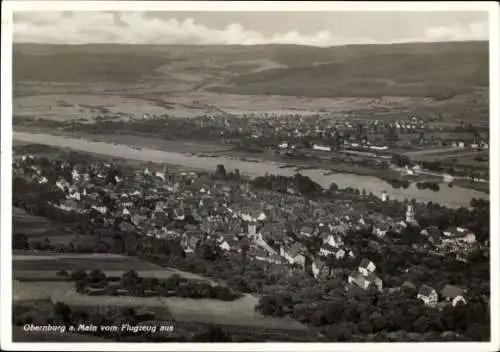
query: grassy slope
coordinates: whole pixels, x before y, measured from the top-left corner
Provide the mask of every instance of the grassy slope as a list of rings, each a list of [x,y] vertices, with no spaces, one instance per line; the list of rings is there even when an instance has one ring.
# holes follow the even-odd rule
[[[411,45],[342,47],[326,49],[330,55],[330,62],[317,65],[301,66],[270,70],[252,74],[242,75],[232,80],[230,86],[214,88],[220,92],[247,94],[273,94],[307,96],[409,96],[429,96],[441,98],[470,91],[477,87],[488,86],[488,53],[486,43],[446,43],[441,46],[434,44],[427,46],[420,44]],[[327,61],[327,55],[323,52],[323,60]]]
[[[18,44],[14,46],[14,62],[13,73],[15,81],[80,82],[84,83],[105,82],[134,83],[151,79],[167,81],[171,78],[156,70],[162,66],[175,62],[189,62],[199,72],[210,69],[211,74],[216,75],[218,71],[222,74],[233,70],[228,66],[240,62],[266,59],[288,68],[272,69],[257,73],[231,72],[238,75],[222,86],[211,89],[227,93],[252,94],[275,94],[305,96],[366,96],[370,97],[387,95],[406,96],[430,96],[441,97],[469,91],[480,86],[488,86],[488,42],[453,42],[449,43],[422,43],[387,45],[361,45],[324,48],[290,45],[225,46],[134,45],[50,45]]]

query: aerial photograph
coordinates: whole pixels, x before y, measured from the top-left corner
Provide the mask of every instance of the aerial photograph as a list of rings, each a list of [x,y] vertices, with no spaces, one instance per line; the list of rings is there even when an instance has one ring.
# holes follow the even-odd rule
[[[69,342],[73,343],[196,342],[491,342],[490,291],[490,59],[488,11],[273,11],[148,11],[139,7],[134,11],[21,11],[13,13],[12,84],[12,342]]]

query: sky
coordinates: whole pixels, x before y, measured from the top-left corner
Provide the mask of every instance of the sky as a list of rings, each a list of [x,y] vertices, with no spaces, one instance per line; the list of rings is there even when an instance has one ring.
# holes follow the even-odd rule
[[[251,12],[247,11],[233,12],[141,12],[137,11],[119,12],[104,11],[84,12],[23,12],[14,13],[14,42],[47,43],[68,43],[73,44],[96,43],[171,44],[239,44],[246,45],[278,43],[283,44],[300,44],[326,47],[335,45],[416,42],[462,41],[463,40],[488,40],[488,13],[484,11],[382,12],[284,12]]]

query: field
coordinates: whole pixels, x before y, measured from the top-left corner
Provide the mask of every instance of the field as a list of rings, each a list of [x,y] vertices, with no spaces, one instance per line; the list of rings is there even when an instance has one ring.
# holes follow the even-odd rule
[[[13,215],[12,220],[13,232],[25,234],[28,240],[43,240],[47,237],[52,243],[52,241],[60,243],[67,243],[76,238],[76,235],[62,225],[53,223],[45,218],[31,215],[22,209],[17,207],[13,207]]]
[[[37,254],[33,255],[29,252],[17,251],[12,256],[14,272],[19,271],[40,271],[63,270],[71,271],[72,270],[92,270],[97,269],[105,271],[124,271],[133,270],[160,271],[165,270],[160,266],[142,261],[136,258],[126,256],[111,254],[100,253],[90,254],[70,254],[48,253],[40,255]]]
[[[227,302],[208,299],[197,300],[174,297],[91,296],[79,294],[75,290],[72,282],[58,280],[55,276],[55,271],[64,269],[69,271],[80,269],[87,270],[98,269],[102,270],[108,275],[117,276],[128,270],[134,269],[142,276],[166,278],[176,273],[189,279],[209,280],[196,275],[143,262],[135,258],[118,255],[96,254],[59,254],[38,252],[14,251],[13,256],[13,299],[18,302],[50,298],[53,302],[58,301],[65,302],[71,306],[90,307],[144,307],[165,310],[170,313],[176,321],[194,322],[206,324],[213,324],[252,327],[264,327],[270,329],[301,330],[306,328],[300,324],[288,319],[277,319],[264,317],[253,309],[259,300],[251,295],[246,295],[238,300]]]
[[[295,45],[216,46],[140,45],[49,45],[15,44],[13,53],[14,104],[14,116],[37,116],[61,120],[84,118],[91,121],[92,115],[102,112],[119,118],[142,117],[144,113],[164,114],[186,117],[224,112],[238,114],[256,112],[300,114],[331,113],[340,116],[359,116],[383,118],[392,114],[406,115],[409,111],[434,115],[441,111],[447,120],[488,120],[488,42],[455,42],[450,43],[380,45],[356,45],[324,48]]]
[[[175,318],[180,321],[210,323],[224,325],[242,325],[252,327],[264,327],[270,329],[275,329],[304,330],[304,326],[290,319],[280,319],[265,317],[255,311],[254,308],[257,303],[258,299],[250,295],[247,295],[237,300],[230,302],[225,302],[208,299],[198,300],[173,297],[162,297],[161,299],[169,308]]]
[[[128,121],[132,118],[137,119],[142,119],[144,114],[157,115],[168,115],[178,117],[195,117],[209,114],[226,113],[238,115],[249,114],[271,114],[286,115],[299,114],[307,116],[322,113],[329,113],[333,114],[332,118],[349,116],[348,112],[358,111],[357,115],[361,117],[369,113],[362,113],[366,108],[370,107],[369,117],[386,118],[391,116],[381,113],[388,109],[396,111],[432,106],[433,102],[426,98],[370,97],[319,97],[270,95],[220,94],[204,91],[187,92],[181,95],[174,94],[149,93],[132,95],[125,93],[104,94],[99,95],[79,94],[70,90],[73,94],[46,94],[42,93],[18,97],[14,97],[13,112],[14,119],[18,117],[37,117],[59,121],[80,120],[84,122],[94,122],[93,117],[102,113],[105,119]]]
[[[443,163],[457,164],[458,165],[472,167],[479,169],[489,169],[489,150],[482,150],[480,151],[467,148],[466,149],[450,148],[441,148],[439,149],[432,149],[412,152],[404,153],[413,160],[424,161],[439,161]],[[476,157],[482,158],[476,161]]]

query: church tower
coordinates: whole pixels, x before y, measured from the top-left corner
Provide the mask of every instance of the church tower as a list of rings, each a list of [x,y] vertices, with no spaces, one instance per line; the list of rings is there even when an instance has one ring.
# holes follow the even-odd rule
[[[413,205],[409,205],[407,206],[406,217],[406,221],[407,223],[411,223],[415,221],[415,214],[414,210]]]

